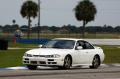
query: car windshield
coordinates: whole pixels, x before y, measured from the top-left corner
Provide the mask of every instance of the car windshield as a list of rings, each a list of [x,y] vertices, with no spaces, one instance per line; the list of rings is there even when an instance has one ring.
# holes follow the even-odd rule
[[[65,49],[73,49],[74,47],[75,41],[71,40],[52,40],[50,41],[41,47],[44,48],[52,48]]]

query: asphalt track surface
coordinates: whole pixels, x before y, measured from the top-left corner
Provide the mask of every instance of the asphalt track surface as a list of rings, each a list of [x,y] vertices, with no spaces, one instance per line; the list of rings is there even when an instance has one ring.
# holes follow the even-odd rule
[[[59,70],[56,68],[40,68],[37,70],[27,70],[29,69],[21,70],[0,70],[0,79],[120,79],[120,67],[114,67],[110,66],[112,67],[101,67],[97,69],[90,69],[87,67],[82,68],[80,67],[74,67],[68,70]]]

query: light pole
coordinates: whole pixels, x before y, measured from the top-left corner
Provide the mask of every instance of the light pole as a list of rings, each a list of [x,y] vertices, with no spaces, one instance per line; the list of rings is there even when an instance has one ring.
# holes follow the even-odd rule
[[[40,0],[38,0],[38,40],[40,37],[40,29],[41,31],[40,24]]]

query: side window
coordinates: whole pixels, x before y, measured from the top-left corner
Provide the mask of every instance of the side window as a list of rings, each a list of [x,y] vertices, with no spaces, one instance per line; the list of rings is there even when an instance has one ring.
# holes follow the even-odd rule
[[[78,46],[80,46],[84,49],[83,47],[84,43],[83,41],[78,41],[76,45],[76,50]]]
[[[94,49],[94,47],[89,43],[85,41],[85,43],[84,41],[85,49]]]
[[[82,46],[82,49],[94,49],[94,47],[89,43],[85,41],[78,41],[76,45],[76,49],[78,46]]]

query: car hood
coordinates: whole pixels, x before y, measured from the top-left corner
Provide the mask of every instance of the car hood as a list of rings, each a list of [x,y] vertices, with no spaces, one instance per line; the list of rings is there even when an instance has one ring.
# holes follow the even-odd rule
[[[47,55],[60,54],[61,55],[62,54],[66,54],[67,52],[67,54],[71,52],[73,50],[71,49],[60,49],[46,48],[40,48],[38,49],[33,49],[26,52],[27,54],[38,55]]]

